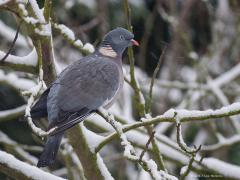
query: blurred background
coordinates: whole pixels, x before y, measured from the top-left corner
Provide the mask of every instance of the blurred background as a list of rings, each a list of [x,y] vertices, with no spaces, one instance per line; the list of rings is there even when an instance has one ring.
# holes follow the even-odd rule
[[[164,48],[166,48],[154,86],[153,97],[152,116],[161,114],[170,108],[202,110],[219,108],[240,100],[239,68],[240,48],[240,1],[236,0],[129,0],[131,8],[133,31],[136,39],[140,44],[139,48],[134,48],[134,53],[136,69],[136,77],[145,96],[147,96],[151,78]],[[84,43],[89,42],[96,47],[107,32],[115,27],[126,27],[126,18],[124,14],[122,1],[116,0],[61,0],[53,2],[53,8],[52,15],[53,21],[64,24],[73,30],[77,38],[81,39]],[[230,138],[240,133],[238,116],[233,118],[222,118],[222,120],[183,124],[183,135],[188,145],[209,145],[218,143],[223,138]],[[14,116],[7,119],[0,119],[0,148],[14,154],[19,158],[25,160],[16,151],[10,143],[17,144],[36,158],[40,155],[43,142],[32,134],[26,122],[20,120],[25,112],[21,111],[18,116]],[[26,104],[26,99],[21,94],[21,90],[26,90],[36,84],[38,78],[33,75],[14,71],[5,67],[0,67],[0,116],[2,111],[16,108]],[[130,172],[137,171],[138,167],[122,158],[122,149],[117,141],[108,145],[102,152],[104,161],[116,179],[141,179],[141,175],[136,173],[132,176]],[[53,37],[55,56],[60,66],[65,67],[72,62],[80,59],[82,55],[80,51],[69,44],[58,32],[54,30]],[[0,49],[6,52],[9,48],[14,37],[17,25],[14,16],[9,12],[0,10]],[[134,105],[132,89],[126,84],[124,90],[118,102],[111,110],[116,116],[130,118],[134,121],[138,121],[139,117]],[[240,143],[236,141],[230,145],[213,150],[206,150],[201,152],[203,157],[213,157],[240,166]],[[31,47],[23,27],[12,53],[12,54],[23,56],[30,52]],[[176,130],[174,124],[166,123],[161,123],[156,128],[157,133],[162,134],[175,141]],[[179,174],[181,162],[175,162],[166,157],[170,173]],[[61,156],[50,170],[65,176],[66,172],[56,172],[63,167]],[[96,132],[104,134],[104,130],[98,128],[90,121],[85,121],[86,126]],[[125,52],[124,61],[124,75],[129,76],[128,58]],[[224,74],[234,69],[237,75],[231,79],[221,77],[229,77]],[[25,88],[17,85],[25,82]],[[44,1],[38,1],[39,5],[43,6]]]

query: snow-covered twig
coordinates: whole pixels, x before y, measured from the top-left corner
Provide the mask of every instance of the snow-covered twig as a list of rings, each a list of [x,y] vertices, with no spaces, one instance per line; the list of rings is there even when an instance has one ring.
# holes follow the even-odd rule
[[[205,158],[202,160],[202,164],[209,169],[214,171],[225,177],[237,179],[239,179],[240,175],[240,170],[239,166],[230,164],[222,161],[215,158]]]
[[[185,178],[189,173],[193,165],[193,163],[195,159],[196,155],[201,149],[201,144],[198,148],[194,146],[194,148],[191,148],[187,146],[183,139],[182,134],[181,127],[181,123],[177,123],[177,142],[180,148],[187,153],[191,155],[191,157],[187,166],[182,168],[181,171],[181,173],[180,180],[184,180]]]
[[[18,90],[26,90],[31,88],[37,84],[32,80],[24,78],[19,77],[15,74],[17,73],[7,73],[7,74],[2,70],[0,70],[0,82],[3,82],[13,87]]]
[[[89,43],[85,43],[87,44],[83,45],[82,41],[76,38],[74,32],[69,28],[65,25],[61,24],[54,23],[53,26],[53,27],[59,31],[68,42],[77,48],[83,53],[86,54],[93,53],[95,49],[93,45]]]
[[[27,72],[34,73],[34,75],[37,71],[37,67],[36,69],[37,63],[37,53],[34,47],[33,49],[28,55],[21,57],[13,55],[8,55],[4,62],[0,62],[0,66],[6,66],[11,68],[15,70],[18,70],[23,72]],[[1,59],[7,54],[2,51],[0,51],[0,59]]]
[[[24,150],[20,144],[19,144],[13,140],[9,138],[6,134],[1,131],[0,132],[0,144],[7,149],[9,149],[10,152],[23,160],[33,165],[36,165],[37,163],[37,158],[33,156]]]
[[[162,115],[156,116],[157,117],[146,119],[148,118],[142,118],[143,122],[136,122],[131,124],[123,125],[122,128],[123,132],[126,132],[131,130],[134,129],[145,126],[155,124],[162,122],[170,122],[175,123],[177,117],[178,121],[179,122],[183,122],[202,121],[217,118],[227,117],[240,114],[240,103],[233,103],[233,104],[226,106],[223,107],[219,109],[213,110],[197,111],[199,110],[177,110],[171,109],[166,112]],[[95,151],[99,151],[102,147],[110,141],[117,136],[117,135],[116,131],[108,136],[96,147]]]
[[[21,161],[20,161],[10,154],[7,153],[3,151],[0,151],[0,167],[1,165],[0,171],[15,179],[27,179],[38,180],[43,179],[60,180],[64,180],[63,178],[55,176],[49,173],[45,172],[38,168],[28,164]]]
[[[74,172],[77,172],[79,175],[81,180],[86,180],[86,176],[85,178],[84,173],[82,165],[72,147],[68,142],[64,142],[64,148],[61,152],[62,155],[66,165],[68,174],[68,178],[74,178]]]
[[[181,177],[180,175],[180,180],[184,180],[186,176],[190,173],[192,167],[195,159],[194,160],[195,156],[196,155],[192,155],[192,156],[187,166],[182,167],[180,173]]]
[[[240,63],[238,64],[231,69],[224,73],[222,75],[215,79],[214,80],[215,85],[219,87],[223,87],[222,86],[227,84],[236,78],[240,76]]]
[[[240,142],[240,135],[238,134],[236,135],[235,135],[229,138],[222,138],[220,142],[217,143],[212,145],[208,145],[202,146],[201,151],[213,151],[217,150],[221,148],[230,146]]]
[[[240,173],[240,168],[229,163],[219,160],[215,158],[211,158],[210,157],[211,161],[219,162],[216,166],[214,165],[209,165],[209,166],[205,164],[204,160],[208,160],[210,158],[204,158],[202,162],[200,164],[200,160],[203,158],[201,156],[197,155],[195,158],[194,162],[192,165],[193,169],[191,170],[198,172],[207,172],[204,170],[207,170],[220,173],[219,174],[219,176],[233,177],[234,175],[235,179]],[[158,145],[164,157],[172,162],[183,165],[189,164],[189,156],[191,159],[191,156],[186,154],[185,152],[180,150],[179,146],[169,138],[163,135],[157,134],[156,133],[156,137],[158,141]],[[128,137],[128,140],[133,143],[138,147],[144,148],[145,147],[145,143],[148,139],[149,138],[147,134],[140,133],[135,130],[126,133]],[[234,168],[231,173],[227,174],[226,169],[227,169],[233,166]],[[222,171],[219,170],[219,166],[222,166]],[[150,147],[150,150],[152,150],[152,147]]]
[[[116,132],[119,136],[122,142],[121,143],[124,147],[124,157],[125,157],[130,160],[138,163],[147,171],[149,172],[153,179],[159,180],[162,179],[169,179],[176,180],[177,178],[168,174],[163,171],[159,171],[155,162],[151,159],[147,160],[145,156],[143,155],[137,155],[137,154],[134,148],[131,144],[127,139],[127,136],[123,133],[123,129],[121,124],[120,123],[115,121],[113,116],[108,113],[104,110],[103,109],[99,109],[97,113],[104,118],[107,122],[111,124],[112,126],[116,131]]]
[[[26,107],[26,105],[22,105],[22,106],[12,109],[8,110],[0,111],[0,122],[11,120],[15,119],[23,115],[24,115],[24,111]]]
[[[192,148],[188,147],[184,141],[182,135],[181,127],[181,123],[177,123],[177,141],[180,148],[187,153],[192,154],[190,155],[195,156],[196,153],[200,151],[201,147],[201,144],[197,149],[196,147]]]
[[[216,96],[222,104],[223,105],[225,106],[230,104],[228,99],[220,88],[219,86],[220,86],[222,81],[217,80],[213,81],[209,76],[208,83],[208,84],[211,90]],[[238,119],[234,117],[230,117],[231,122],[233,126],[238,133],[240,133],[240,124]],[[227,77],[229,81],[229,78],[224,75],[223,79],[226,80],[227,80]],[[228,77],[230,75],[228,74],[233,74],[231,73],[227,73]],[[235,72],[236,71],[231,71],[234,72]],[[232,73],[234,74],[236,73]]]
[[[155,133],[155,131],[153,131],[148,140],[145,147],[140,155],[139,160],[141,162],[144,155],[148,149],[149,146],[151,142],[154,137]]]
[[[48,135],[56,129],[54,128],[53,128],[46,132],[44,131],[40,128],[36,127],[32,120],[31,115],[31,108],[34,103],[35,98],[37,97],[42,89],[45,90],[47,88],[44,81],[43,80],[43,73],[42,68],[40,68],[39,79],[39,80],[38,84],[29,90],[24,92],[23,91],[23,95],[27,95],[31,96],[29,97],[25,111],[25,116],[27,119],[28,124],[31,128],[33,132],[39,136],[46,136]]]

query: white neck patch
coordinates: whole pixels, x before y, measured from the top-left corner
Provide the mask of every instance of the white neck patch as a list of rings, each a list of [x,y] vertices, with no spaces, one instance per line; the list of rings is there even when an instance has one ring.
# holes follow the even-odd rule
[[[104,46],[99,49],[99,51],[102,55],[107,56],[112,58],[116,58],[117,57],[117,53],[114,51],[110,45],[106,45],[108,46]]]

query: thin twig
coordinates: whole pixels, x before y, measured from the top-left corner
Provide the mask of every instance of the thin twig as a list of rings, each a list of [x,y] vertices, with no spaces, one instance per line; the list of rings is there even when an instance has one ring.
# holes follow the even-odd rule
[[[201,145],[198,147],[194,146],[194,148],[191,148],[187,146],[183,139],[181,132],[181,123],[177,123],[177,142],[180,148],[187,153],[193,155],[200,151],[201,147]]]
[[[160,69],[161,65],[162,64],[164,55],[165,55],[166,47],[165,47],[162,52],[159,58],[159,60],[153,74],[150,85],[148,96],[149,96],[147,101],[146,102],[145,109],[146,107],[146,111],[148,114],[151,110],[152,102],[152,93],[155,80]]]
[[[189,173],[193,165],[193,163],[195,159],[196,154],[193,154],[189,162],[186,170],[183,170],[185,171],[181,174],[180,179],[180,180],[184,180],[185,178],[185,176],[186,178]]]
[[[136,79],[135,76],[135,71],[134,60],[133,49],[134,48],[130,47],[128,49],[128,57],[130,64],[130,74],[131,80],[130,78],[131,85],[133,89],[135,94],[134,97],[136,103],[136,107],[138,111],[138,112],[141,117],[145,115],[145,102],[143,102],[143,96]],[[131,11],[128,0],[124,0],[123,2],[124,12],[126,19],[127,29],[132,32],[131,17]]]
[[[18,25],[17,29],[13,42],[12,42],[10,47],[8,51],[5,55],[0,61],[3,62],[5,61],[12,51],[14,46],[15,46],[16,40],[17,40],[21,25],[23,21],[22,19],[21,19]]]
[[[131,84],[130,80],[126,77],[124,77],[124,81],[127,83],[131,86]]]
[[[139,158],[139,162],[141,162],[144,155],[148,149],[150,143],[154,137],[155,133],[155,131],[152,131],[152,132],[146,144],[144,149],[141,153]]]

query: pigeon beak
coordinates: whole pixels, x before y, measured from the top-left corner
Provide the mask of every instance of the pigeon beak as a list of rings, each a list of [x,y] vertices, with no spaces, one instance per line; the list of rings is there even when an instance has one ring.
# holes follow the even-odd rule
[[[139,44],[136,40],[132,39],[131,40],[132,45],[139,46]]]

